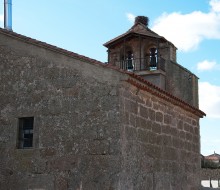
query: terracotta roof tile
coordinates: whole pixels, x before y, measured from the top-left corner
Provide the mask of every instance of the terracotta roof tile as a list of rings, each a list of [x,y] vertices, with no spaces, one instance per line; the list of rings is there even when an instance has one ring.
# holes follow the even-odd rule
[[[126,81],[137,87],[141,89],[142,90],[147,91],[169,102],[171,102],[175,105],[179,106],[184,109],[202,118],[204,116],[206,116],[206,114],[197,108],[193,106],[192,106],[184,101],[178,98],[167,92],[158,87],[147,81],[141,77],[133,74],[132,78],[136,78],[139,82],[140,81],[144,83],[142,84],[132,79],[129,79]]]
[[[155,38],[159,39],[165,42],[168,42],[174,46],[174,45],[162,36],[158,35],[158,34],[151,30],[147,27],[140,23],[136,23],[138,24],[135,24],[126,32],[116,37],[109,41],[104,44],[102,44],[106,47],[110,47],[108,46],[115,42],[121,39],[122,39],[127,36],[134,35],[139,35],[148,37]]]
[[[208,160],[220,160],[219,158],[214,156],[210,157],[211,156],[206,156],[205,159]]]
[[[205,156],[205,159],[215,160],[216,159],[220,160],[220,155],[216,153],[212,154],[207,156]]]

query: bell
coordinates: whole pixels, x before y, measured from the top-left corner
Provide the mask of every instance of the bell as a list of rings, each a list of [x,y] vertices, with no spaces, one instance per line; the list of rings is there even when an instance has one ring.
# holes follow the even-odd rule
[[[127,69],[129,70],[133,70],[133,63],[132,65],[133,60],[132,59],[128,59],[127,62]]]
[[[156,48],[150,48],[150,67],[152,67],[156,68],[157,66],[157,61],[156,52]]]
[[[127,66],[127,70],[133,70],[133,53],[130,51],[128,51],[127,54],[127,64],[126,62]]]

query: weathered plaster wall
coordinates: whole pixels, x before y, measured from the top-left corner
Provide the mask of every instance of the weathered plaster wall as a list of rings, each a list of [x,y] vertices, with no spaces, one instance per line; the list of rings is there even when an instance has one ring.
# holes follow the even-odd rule
[[[122,142],[123,172],[121,182],[124,186],[120,189],[125,190],[129,189],[142,190],[148,189],[149,190],[174,190],[180,189],[184,190],[199,189],[200,183],[199,174],[200,176],[200,152],[199,119],[197,116],[188,113],[179,107],[165,101],[135,87],[125,84],[124,88],[121,89],[121,111],[123,115]]]

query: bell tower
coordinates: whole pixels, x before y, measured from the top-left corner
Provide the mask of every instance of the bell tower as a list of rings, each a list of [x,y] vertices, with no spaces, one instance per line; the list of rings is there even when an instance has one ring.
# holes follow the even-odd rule
[[[169,41],[163,37],[151,30],[148,26],[149,21],[148,17],[143,16],[139,16],[135,18],[134,25],[126,32],[111,40],[105,43],[104,45],[108,50],[108,64],[119,68],[126,71],[131,72],[142,77],[153,84],[173,95],[182,99],[190,104],[198,107],[198,77],[197,77],[187,69],[178,64],[176,58],[176,52],[177,48]]]
[[[135,18],[135,22],[133,26],[125,33],[115,38],[104,44],[104,46],[108,48],[108,63],[121,69],[129,71],[141,76],[147,80],[151,82],[157,86],[165,90],[166,70],[166,60],[172,59],[176,61],[175,59],[176,49],[172,43],[168,42],[165,38],[160,36],[148,28],[149,18],[144,16],[139,16]]]

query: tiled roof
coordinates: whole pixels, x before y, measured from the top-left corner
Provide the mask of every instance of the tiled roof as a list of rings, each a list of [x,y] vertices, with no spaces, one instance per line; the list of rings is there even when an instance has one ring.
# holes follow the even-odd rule
[[[201,117],[205,116],[205,113],[198,109],[192,106],[178,98],[167,92],[163,90],[141,77],[133,73],[126,71],[123,70],[109,64],[105,64],[102,62],[87,57],[55,46],[33,39],[17,33],[0,28],[0,33],[16,38],[24,42],[32,44],[58,53],[80,60],[94,64],[97,64],[106,68],[115,70],[122,73],[129,75],[130,77],[128,80],[129,83],[136,86],[141,89],[152,93],[157,96],[166,100],[182,107],[188,111],[197,115]]]
[[[147,37],[155,38],[159,39],[164,42],[168,42],[172,44],[173,45],[172,43],[167,40],[163,37],[154,32],[147,27],[140,23],[136,23],[138,24],[134,24],[127,32],[123,34],[118,36],[119,37],[113,38],[113,39],[109,41],[104,44],[102,44],[106,47],[110,46],[111,44],[116,42],[117,41],[121,39],[125,39],[123,38],[131,35],[139,35]]]
[[[206,116],[206,114],[200,110],[193,106],[192,106],[184,101],[176,97],[169,93],[154,85],[148,81],[147,81],[143,78],[139,76],[134,74],[129,74],[133,77],[132,78],[130,78],[126,81],[128,82],[140,89],[145,91],[149,92],[154,95],[165,100],[166,101],[171,102],[175,105],[179,106],[187,111],[188,111],[202,118],[204,116]],[[138,80],[138,81],[131,79],[134,78]],[[143,83],[139,83],[139,81]]]
[[[216,153],[212,154],[204,157],[206,158],[204,159],[213,160],[220,160],[220,155]]]
[[[207,160],[220,160],[218,157],[214,156],[208,156],[204,158]]]

